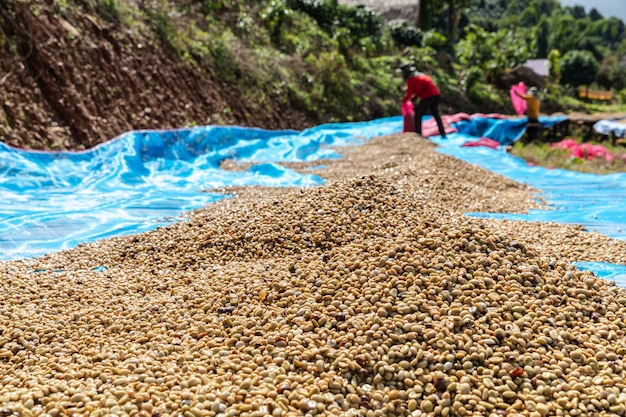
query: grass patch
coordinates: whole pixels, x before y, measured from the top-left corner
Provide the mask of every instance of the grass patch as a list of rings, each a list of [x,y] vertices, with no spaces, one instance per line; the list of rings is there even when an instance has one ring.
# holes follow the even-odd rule
[[[600,157],[591,157],[585,152],[582,158],[574,156],[568,151],[556,148],[550,144],[533,142],[529,143],[516,142],[511,149],[511,154],[518,157],[522,158],[530,164],[553,169],[559,168],[578,172],[598,174],[609,174],[613,173],[626,172],[626,147],[620,144],[613,146],[607,142],[585,142],[592,145],[602,145],[616,158],[612,161],[608,161],[604,158]],[[574,140],[581,146],[584,143],[579,139]]]
[[[593,112],[604,113],[619,113],[626,112],[626,103],[603,104],[587,103],[586,106],[589,110]]]

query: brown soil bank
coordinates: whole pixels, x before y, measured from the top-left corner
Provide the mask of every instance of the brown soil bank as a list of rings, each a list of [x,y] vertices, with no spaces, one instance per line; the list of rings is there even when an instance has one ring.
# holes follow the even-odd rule
[[[210,64],[200,65],[195,61],[182,59],[168,46],[155,41],[153,34],[144,37],[124,31],[116,22],[107,21],[105,12],[99,11],[86,1],[76,1],[62,11],[52,2],[27,2],[15,0],[2,0],[0,8],[0,141],[15,146],[39,149],[77,149],[90,147],[130,130],[161,128],[177,128],[192,124],[228,123],[269,128],[298,128],[305,124],[305,116],[284,103],[274,103],[261,109],[250,101],[238,86],[223,82],[215,73]]]

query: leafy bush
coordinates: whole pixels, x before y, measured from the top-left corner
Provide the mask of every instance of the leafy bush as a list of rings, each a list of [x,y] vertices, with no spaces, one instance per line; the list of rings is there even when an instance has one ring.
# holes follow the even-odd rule
[[[341,114],[350,113],[350,109],[354,109],[356,96],[352,87],[352,78],[347,66],[344,57],[336,52],[324,52],[316,56],[311,54],[305,61],[310,69],[310,71],[314,76],[311,94],[313,100],[323,105],[319,106],[329,113]]]
[[[484,84],[479,82],[475,82],[467,91],[467,95],[470,100],[474,103],[485,109],[490,109],[499,107],[503,105],[502,97],[495,92],[490,85]]]
[[[370,50],[369,45],[379,46],[382,35],[382,16],[371,8],[363,6],[352,7],[339,5],[336,0],[288,0],[287,6],[295,10],[304,12],[313,18],[319,26],[329,33],[333,38],[337,40],[344,55],[349,48],[356,45],[363,49]]]
[[[395,20],[391,20],[387,25],[386,29],[392,39],[398,44],[402,46],[422,46],[423,35],[420,29],[417,28],[406,20],[404,19],[397,19]]]
[[[484,75],[483,71],[479,67],[473,66],[468,69],[463,80],[463,84],[466,92],[469,92],[475,84],[484,82]]]
[[[164,44],[169,46],[177,53],[183,55],[183,47],[182,42],[175,26],[172,22],[167,13],[163,11],[154,11],[150,10],[148,14],[152,28],[160,41]]]
[[[326,0],[288,0],[287,6],[294,10],[301,11],[312,17],[318,24],[321,27],[327,31],[332,31],[333,28],[338,16],[337,2],[334,2]]]
[[[339,26],[348,29],[353,39],[358,41],[359,39],[370,38],[376,43],[382,35],[382,16],[377,12],[371,8],[360,5],[355,7],[339,6],[338,8]]]
[[[446,37],[442,34],[433,30],[423,33],[423,46],[431,48],[435,50],[440,50],[444,49],[448,41]]]
[[[272,0],[267,7],[262,10],[260,14],[261,21],[266,25],[270,34],[275,41],[278,39],[281,29],[290,12],[283,0]]]
[[[560,61],[561,69],[561,83],[571,85],[575,87],[591,84],[596,78],[598,71],[598,63],[590,51],[573,50],[566,53]]]
[[[293,12],[290,19],[285,23],[285,27],[281,34],[281,42],[280,44],[282,51],[288,54],[296,54],[304,58],[311,53],[319,53],[325,51],[337,50],[338,46],[338,39],[332,39],[328,33],[321,28],[311,17],[304,13],[300,12]]]
[[[553,49],[548,53],[549,69],[549,75],[551,80],[557,82],[559,81],[561,76],[560,61],[561,55],[559,51]]]
[[[205,15],[208,14],[219,11],[225,8],[229,8],[237,4],[237,0],[194,0],[195,3],[200,3],[202,6],[202,10]]]
[[[609,55],[600,63],[597,78],[598,84],[608,89],[614,88],[620,90],[626,87],[626,68],[622,67],[617,57]]]
[[[236,29],[241,33],[249,34],[251,32],[254,25],[254,19],[246,12],[240,12],[237,17]]]
[[[231,36],[229,32],[227,32],[222,36],[213,38],[209,43],[209,50],[211,57],[213,66],[218,73],[225,79],[228,81],[232,81],[235,79],[233,70],[235,66],[231,51],[227,43],[227,36]]]
[[[493,33],[488,32],[484,29],[475,25],[469,25],[467,29],[466,38],[458,42],[457,49],[457,53],[459,61],[464,67],[479,67],[484,71],[489,81],[493,80],[498,72],[516,65],[523,63],[532,56],[533,45],[516,33],[508,31],[503,29],[497,32]]]
[[[113,22],[119,22],[120,12],[119,6],[115,0],[95,0],[94,4],[97,12],[101,16],[107,20]]]
[[[413,47],[409,50],[411,54],[407,56],[405,60],[406,63],[416,67],[419,71],[431,74],[435,72],[438,67],[438,63],[435,59],[436,52],[433,48],[429,47],[425,47],[419,48],[417,47]]]

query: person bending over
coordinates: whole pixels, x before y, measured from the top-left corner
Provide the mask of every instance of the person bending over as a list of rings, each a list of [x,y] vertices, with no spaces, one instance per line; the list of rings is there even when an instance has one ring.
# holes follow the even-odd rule
[[[420,102],[416,104],[414,110],[415,116],[415,132],[422,135],[422,118],[428,110],[434,116],[441,136],[445,138],[445,130],[438,110],[440,95],[440,91],[432,79],[427,75],[417,71],[414,67],[402,68],[404,81],[407,83],[407,91],[402,100],[403,104],[410,100],[415,102],[418,98]]]

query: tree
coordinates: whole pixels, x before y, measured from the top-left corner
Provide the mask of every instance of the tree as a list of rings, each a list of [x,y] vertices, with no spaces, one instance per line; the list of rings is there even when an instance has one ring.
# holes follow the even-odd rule
[[[597,78],[598,84],[608,89],[614,88],[620,90],[626,88],[626,68],[622,68],[620,65],[620,61],[618,57],[609,54],[600,64]]]
[[[618,61],[614,56],[608,55],[604,60],[600,62],[598,74],[597,79],[598,84],[605,88],[609,89],[612,88],[615,76],[615,69],[619,68]]]
[[[595,38],[585,37],[579,42],[578,47],[579,50],[584,50],[588,51],[592,53],[594,57],[598,62],[602,61],[604,57],[601,51],[596,46],[601,43],[599,39]]]
[[[537,58],[546,58],[548,53],[548,44],[549,28],[549,24],[547,18],[542,17],[538,25],[536,30],[537,48]]]
[[[576,48],[577,44],[577,40],[579,33],[576,26],[576,22],[583,22],[584,20],[575,20],[570,14],[564,14],[551,19],[549,43],[551,49],[557,49],[561,51],[568,51]]]
[[[537,11],[543,16],[551,16],[553,12],[559,5],[556,0],[533,0],[529,6],[529,7],[534,6]]]
[[[621,42],[616,48],[616,56],[620,58],[621,59],[626,57],[626,38],[624,38]]]
[[[502,29],[497,32],[489,32],[482,28],[476,25],[470,24],[466,29],[466,37],[458,42],[457,47],[457,54],[460,64],[467,68],[472,67],[481,68],[485,73],[489,81],[493,80],[498,72],[526,62],[533,54],[534,43],[529,41],[515,32]]]
[[[572,7],[572,14],[575,19],[582,19],[586,17],[587,17],[584,7],[579,5],[575,5],[577,6]]]
[[[417,23],[417,27],[424,31],[426,31],[433,28],[436,16],[441,16],[444,12],[447,16],[447,31],[450,38],[454,34],[458,21],[458,17],[457,10],[464,7],[469,7],[469,0],[419,0],[419,10]]]
[[[432,28],[434,17],[435,11],[440,5],[440,1],[426,0],[419,0],[419,8],[417,22],[416,26],[423,31],[430,30],[428,29]]]
[[[551,81],[556,82],[560,80],[561,73],[560,64],[560,60],[561,56],[559,50],[553,49],[548,53],[549,69],[549,76]]]
[[[469,0],[448,0],[448,34],[450,38],[453,38],[457,28],[458,24],[458,15],[457,10],[463,7],[469,7]]]
[[[596,21],[601,20],[604,18],[598,11],[596,8],[592,8],[589,13],[589,16],[592,21]]]
[[[598,73],[598,63],[591,52],[587,51],[573,50],[566,53],[560,61],[561,77],[561,83],[577,87],[583,85],[587,86],[595,80]]]

